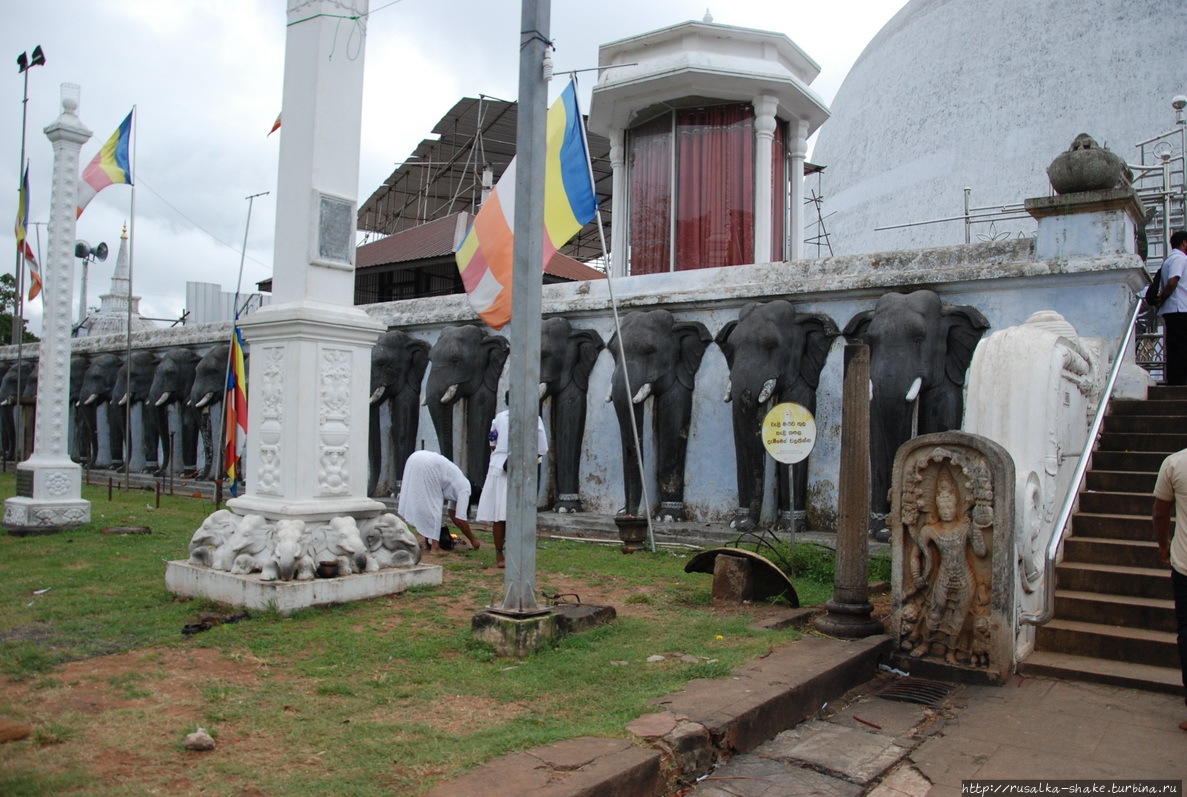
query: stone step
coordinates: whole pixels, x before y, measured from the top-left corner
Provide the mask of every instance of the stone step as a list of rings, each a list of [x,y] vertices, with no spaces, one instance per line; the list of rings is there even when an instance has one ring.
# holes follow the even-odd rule
[[[1093,455],[1092,468],[1111,471],[1134,471],[1151,473],[1156,475],[1163,461],[1170,452],[1178,449],[1169,449],[1165,452],[1097,451]]]
[[[1089,591],[1057,589],[1055,596],[1056,616],[1063,620],[1093,622],[1109,625],[1172,632],[1176,630],[1173,600],[1142,598],[1125,595],[1112,595]]]
[[[1187,434],[1174,431],[1167,431],[1168,426],[1161,431],[1137,433],[1117,432],[1108,431],[1101,435],[1096,454],[1106,451],[1115,452],[1160,452],[1164,456],[1187,447]]]
[[[1157,546],[1154,541],[1118,540],[1073,536],[1064,541],[1065,561],[1132,566],[1155,569],[1161,566],[1157,553]]]
[[[1157,568],[1147,568],[1121,565],[1072,562],[1066,560],[1056,567],[1058,588],[1076,591],[1091,591],[1118,596],[1165,600],[1172,600],[1173,594],[1169,569],[1161,565]]]
[[[1187,416],[1177,415],[1111,414],[1105,418],[1104,428],[1106,433],[1158,433],[1162,431],[1187,429]]]
[[[1019,663],[1018,672],[1024,675],[1038,675],[1108,684],[1153,692],[1180,695],[1183,689],[1181,670],[1177,667],[1161,667],[1137,663],[1113,661],[1057,652],[1036,650]]]
[[[1179,667],[1175,633],[1154,630],[1122,627],[1082,621],[1055,619],[1037,629],[1035,649],[1159,667]]]
[[[1113,400],[1110,404],[1110,414],[1171,416],[1178,415],[1187,415],[1187,399],[1175,398],[1149,399],[1145,400],[1133,399]]]
[[[1088,490],[1107,492],[1111,491],[1132,493],[1151,494],[1156,480],[1156,472],[1141,472],[1098,469],[1095,467],[1086,474],[1085,484]]]
[[[1106,514],[1081,512],[1073,515],[1073,536],[1080,537],[1140,541],[1152,541],[1154,537],[1148,509],[1146,515]],[[1152,499],[1147,500],[1152,504]]]
[[[1079,511],[1084,513],[1105,515],[1128,516],[1144,518],[1149,524],[1153,501],[1151,493],[1135,492],[1106,492],[1086,490],[1080,493]]]
[[[1147,394],[1147,400],[1153,402],[1172,400],[1178,400],[1187,401],[1187,386],[1158,385],[1149,388]]]

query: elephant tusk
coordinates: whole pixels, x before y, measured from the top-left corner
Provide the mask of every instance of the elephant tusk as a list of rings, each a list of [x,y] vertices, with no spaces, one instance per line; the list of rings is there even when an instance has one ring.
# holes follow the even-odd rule
[[[369,404],[373,405],[379,402],[382,398],[386,391],[386,385],[380,385],[371,395],[369,399]]]
[[[204,395],[194,406],[197,409],[202,409],[208,406],[212,401],[215,396],[215,392],[211,391]]]
[[[131,393],[125,393],[118,402],[118,406],[126,406],[131,398]]]
[[[605,403],[611,403],[613,400],[613,389],[612,387],[610,391],[609,391],[605,400]]]
[[[650,396],[652,389],[652,384],[650,382],[643,384],[632,399],[632,404],[639,404],[646,400]]]
[[[441,397],[439,401],[442,404],[447,404],[452,402],[458,391],[458,384],[454,384],[449,386],[449,387]]]
[[[723,402],[728,403],[732,402],[732,382],[727,381],[727,385],[725,393],[723,397]]]
[[[538,386],[538,399],[543,400],[547,393],[548,389],[547,383],[542,381]]]
[[[154,406],[159,407],[163,406],[167,404],[169,400],[170,394],[169,392],[165,392],[155,403]]]
[[[874,389],[873,382],[871,379],[869,382],[869,398],[871,402],[874,397]]]
[[[89,406],[95,403],[98,399],[98,394],[91,394],[81,403],[88,406]]]
[[[906,402],[913,402],[918,397],[922,383],[921,377],[917,377],[911,385],[906,395]]]
[[[769,400],[776,386],[777,378],[772,378],[765,381],[757,401],[759,405],[763,404]]]

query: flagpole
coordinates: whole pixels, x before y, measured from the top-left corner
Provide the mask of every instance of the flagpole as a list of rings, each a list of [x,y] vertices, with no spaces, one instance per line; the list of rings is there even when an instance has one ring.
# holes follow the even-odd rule
[[[233,313],[231,336],[225,373],[223,383],[224,400],[220,426],[218,454],[222,464],[217,472],[220,484],[225,473],[226,467],[225,447],[227,442],[226,435],[227,402],[226,391],[226,386],[229,382],[235,343],[237,336],[237,324],[239,316],[239,299],[250,226],[251,213],[255,198],[268,195],[271,191],[264,191],[245,197],[249,202],[243,243],[232,309]]]
[[[131,183],[129,246],[127,308],[126,351],[126,364],[127,374],[125,396],[125,438],[124,442],[125,454],[124,472],[125,476],[125,489],[128,484],[132,457],[131,440],[132,426],[131,417],[132,401],[127,398],[131,391],[132,375],[131,342],[133,294],[133,272],[135,243],[136,205],[135,201],[136,191],[133,177]],[[131,148],[131,176],[135,174],[138,116],[136,112],[137,105],[133,105],[132,111]]]

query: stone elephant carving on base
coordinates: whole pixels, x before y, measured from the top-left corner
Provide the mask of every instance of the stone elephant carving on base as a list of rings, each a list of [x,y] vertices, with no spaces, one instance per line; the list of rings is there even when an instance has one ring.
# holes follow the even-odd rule
[[[201,357],[195,368],[194,382],[187,402],[195,410],[204,457],[203,466],[191,475],[195,478],[206,480],[221,475],[221,469],[216,467],[216,461],[212,410],[222,402],[225,396],[230,344],[221,344],[213,347]]]
[[[167,351],[156,367],[144,411],[155,413],[160,436],[162,456],[156,475],[165,475],[173,457],[174,440],[170,437],[169,406],[176,406],[179,424],[182,476],[191,475],[197,470],[198,412],[189,402],[195,380],[196,369],[201,357],[189,349],[180,348]]]
[[[216,554],[225,544],[239,522],[239,517],[227,509],[220,509],[208,516],[193,535],[189,544],[189,563],[210,568],[215,568]]]
[[[427,342],[415,339],[400,330],[390,330],[379,336],[372,350],[369,443],[370,468],[367,495],[391,495],[395,492],[407,458],[414,451],[418,425],[421,387],[427,367],[430,347]],[[382,453],[385,444],[389,453],[390,481],[380,486],[379,481],[383,468]],[[390,425],[384,440],[381,426],[381,409],[385,404],[389,408]]]
[[[87,437],[85,460],[88,467],[106,467],[110,465],[110,458],[100,461],[100,452],[98,414],[100,407],[107,405],[106,410],[110,416],[110,404],[117,374],[123,361],[115,354],[103,353],[93,357],[89,366],[84,374],[78,397],[78,408],[84,420]],[[122,434],[108,426],[109,457],[119,450],[122,443]]]
[[[798,312],[787,300],[776,300],[764,303],[749,302],[740,309],[738,320],[725,323],[715,339],[729,366],[729,383],[724,400],[731,403],[736,463],[739,507],[731,526],[741,531],[753,529],[759,523],[763,504],[767,454],[762,439],[762,421],[772,405],[787,402],[799,404],[816,413],[816,391],[833,339],[840,334],[836,324],[825,315]],[[806,460],[791,466],[776,462],[777,505],[779,512],[777,527],[785,530],[793,527],[792,511],[804,511],[807,486],[808,464]]]
[[[359,522],[359,531],[366,547],[379,568],[406,567],[419,563],[423,550],[415,536],[404,521],[391,512]]]
[[[878,299],[873,309],[856,314],[845,327],[843,335],[852,342],[865,342],[870,348],[871,397],[870,409],[871,529],[881,534],[890,508],[888,494],[894,457],[899,447],[913,436],[960,429],[963,413],[962,388],[976,345],[990,324],[979,310],[970,306],[955,306],[942,303],[939,296],[928,289],[907,294],[887,293]]]
[[[441,454],[456,462],[453,437],[453,404],[465,399],[466,437],[464,443],[465,465],[463,469],[471,483],[473,501],[477,498],[484,483],[490,455],[488,432],[496,411],[498,383],[509,352],[509,344],[505,338],[488,334],[476,325],[445,327],[429,353],[430,370],[425,390],[425,401],[437,435]],[[459,507],[459,513],[467,510]]]
[[[138,442],[144,461],[144,472],[154,472],[159,466],[159,430],[156,413],[146,409],[149,392],[159,359],[157,355],[149,351],[142,350],[131,353],[130,363],[124,363],[117,372],[109,412],[109,423],[113,423],[116,430],[113,434],[112,441],[120,440],[119,446],[112,449],[113,467],[124,467],[130,470],[133,465],[133,448]],[[133,412],[138,409],[141,417],[141,439],[137,441],[131,439],[130,430],[125,427]],[[117,452],[124,456],[123,460],[117,459]]]
[[[349,516],[334,517],[327,523],[318,525],[310,531],[307,543],[307,554],[314,566],[324,561],[337,561],[339,575],[367,572],[374,572],[379,569],[377,562],[370,554],[363,540],[356,520]]]
[[[599,334],[595,330],[573,328],[565,318],[553,317],[541,322],[540,400],[551,398],[551,458],[555,466],[556,500],[553,507],[559,513],[583,511],[579,492],[581,451],[586,421],[589,377],[604,344]]]
[[[655,398],[652,411],[657,461],[656,465],[661,519],[684,520],[684,466],[690,428],[695,377],[706,349],[712,338],[702,322],[678,322],[668,310],[631,311],[621,321],[621,342],[626,362],[620,356],[617,332],[607,346],[617,363],[611,379],[611,395],[618,421],[622,446],[625,504],[618,514],[638,515],[642,494],[643,475],[639,470],[637,449],[632,431],[632,417],[641,437],[644,403],[650,397]]]

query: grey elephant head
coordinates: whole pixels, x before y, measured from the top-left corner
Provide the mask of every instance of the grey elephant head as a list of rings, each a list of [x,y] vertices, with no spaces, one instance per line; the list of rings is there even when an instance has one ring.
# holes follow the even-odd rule
[[[643,403],[650,397],[656,397],[656,409],[653,413],[657,458],[657,468],[662,518],[683,519],[684,465],[692,411],[692,399],[696,374],[711,337],[703,323],[690,321],[677,321],[668,310],[632,311],[621,322],[621,347],[626,356],[623,362],[617,333],[606,346],[617,362],[611,381],[611,396],[618,419],[622,444],[626,503],[623,512],[637,514],[642,494],[642,481],[632,429],[631,414],[642,435]]]
[[[230,348],[229,344],[221,344],[213,347],[200,358],[195,368],[194,381],[187,401],[199,411],[222,402],[226,390],[228,361]]]
[[[990,323],[976,307],[945,305],[933,291],[922,290],[907,294],[892,293],[881,296],[873,309],[855,315],[843,332],[851,342],[864,342],[870,347],[871,403],[870,408],[871,510],[877,517],[873,523],[881,529],[882,517],[889,510],[888,491],[895,452],[914,435],[960,429],[963,413],[962,389],[975,347]]]
[[[759,521],[763,500],[763,488],[767,454],[762,442],[762,422],[771,405],[786,402],[798,403],[815,413],[816,390],[832,341],[840,332],[828,316],[798,312],[787,300],[775,300],[764,303],[748,303],[740,309],[738,320],[726,323],[715,338],[729,365],[730,381],[725,393],[725,401],[731,402],[736,456],[739,510],[733,525],[743,530],[751,528]],[[776,479],[782,523],[786,523],[793,508],[787,487],[786,466],[780,464],[780,478]],[[807,472],[806,463],[795,469],[795,508],[803,509]]]
[[[579,493],[580,476],[579,467],[586,419],[589,376],[605,343],[595,330],[574,328],[565,318],[551,317],[541,323],[540,399],[551,398],[551,430],[552,453],[550,458],[556,469],[556,498],[554,509],[559,512],[583,511]]]
[[[388,495],[394,492],[394,482],[402,472],[407,458],[414,450],[418,424],[421,387],[428,364],[429,345],[398,330],[391,330],[380,335],[373,348],[371,357],[370,468],[368,495]],[[380,489],[379,480],[383,467],[382,454],[385,442],[389,455],[389,470],[391,483],[385,483]],[[382,435],[380,411],[384,405],[389,409],[390,423],[385,441]]]
[[[498,384],[510,348],[505,338],[488,334],[476,325],[445,327],[429,353],[430,369],[426,385],[424,400],[435,428],[442,455],[454,460],[452,408],[456,402],[465,400],[467,438],[465,442],[467,475],[472,484],[472,495],[477,495],[484,481],[490,452],[486,436],[495,414]]]
[[[126,363],[117,371],[113,393],[113,401],[121,405],[147,402],[155,371],[161,359],[155,354],[144,349],[131,353],[131,374]]]

